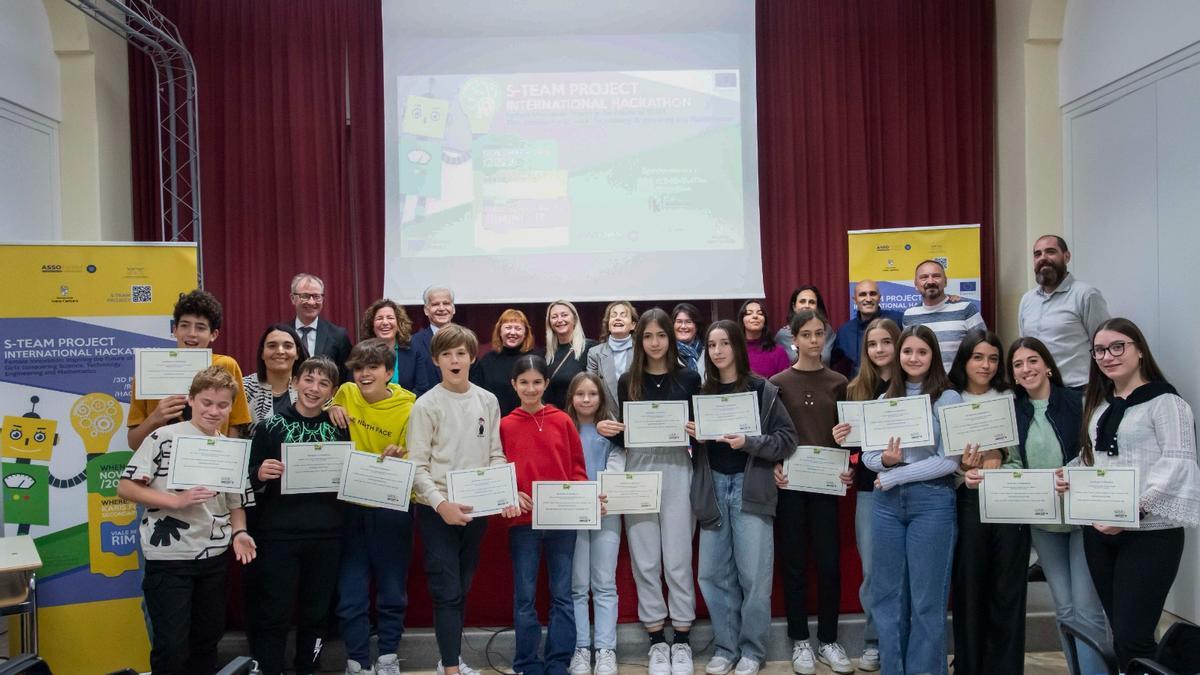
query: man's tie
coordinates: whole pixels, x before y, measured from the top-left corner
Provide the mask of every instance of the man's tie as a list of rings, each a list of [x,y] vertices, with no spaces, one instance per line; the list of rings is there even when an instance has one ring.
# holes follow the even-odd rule
[[[299,329],[307,351],[309,352],[309,356],[315,356],[315,340],[310,341],[310,335],[315,329],[310,326],[304,326]]]

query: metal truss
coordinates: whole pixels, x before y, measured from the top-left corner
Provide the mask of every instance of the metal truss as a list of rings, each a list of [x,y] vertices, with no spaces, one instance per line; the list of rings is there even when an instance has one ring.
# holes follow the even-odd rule
[[[165,241],[194,241],[197,246],[199,285],[203,287],[203,275],[198,126],[197,80],[192,56],[182,42],[177,27],[160,13],[149,0],[65,0],[71,5],[116,34],[150,58],[155,68],[158,173],[160,181],[160,240]]]

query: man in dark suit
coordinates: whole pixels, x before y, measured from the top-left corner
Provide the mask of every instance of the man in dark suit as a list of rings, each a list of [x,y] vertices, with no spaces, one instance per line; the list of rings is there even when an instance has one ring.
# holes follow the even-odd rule
[[[412,348],[422,350],[428,357],[425,361],[429,369],[428,380],[432,385],[441,381],[440,371],[434,364],[430,350],[431,341],[434,334],[440,328],[452,322],[455,313],[454,296],[452,289],[444,287],[431,286],[423,292],[424,311],[429,323],[427,327],[414,334],[411,341]]]
[[[306,273],[300,273],[293,278],[290,288],[290,299],[295,308],[294,326],[298,333],[310,356],[327,356],[338,366],[342,382],[350,381],[350,374],[345,365],[352,347],[346,329],[328,321],[319,319],[319,315],[323,308],[325,289],[323,281],[317,276]]]

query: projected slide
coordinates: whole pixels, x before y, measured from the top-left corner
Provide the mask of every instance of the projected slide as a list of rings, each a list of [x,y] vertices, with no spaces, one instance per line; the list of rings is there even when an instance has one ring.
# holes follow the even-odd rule
[[[395,79],[398,170],[388,178],[397,181],[402,203],[398,226],[394,219],[389,226],[389,250],[398,242],[401,259],[555,253],[612,254],[652,251],[738,251],[746,246],[743,176],[742,81],[736,68],[596,72],[544,72],[525,74],[401,75]]]

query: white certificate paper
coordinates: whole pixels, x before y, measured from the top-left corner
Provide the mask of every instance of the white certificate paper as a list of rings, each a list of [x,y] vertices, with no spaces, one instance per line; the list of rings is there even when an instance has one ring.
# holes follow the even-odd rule
[[[1070,486],[1066,493],[1065,522],[1069,524],[1088,525],[1095,523],[1126,528],[1140,528],[1139,502],[1140,498],[1139,472],[1136,467],[1103,468],[1095,467],[1064,467],[1064,476]]]
[[[832,448],[813,446],[798,446],[784,465],[789,484],[784,489],[842,496],[846,494],[846,485],[840,480],[840,475],[848,470],[850,451],[842,448]]]
[[[727,434],[735,435],[756,436],[761,435],[761,422],[759,414],[758,398],[756,392],[744,392],[732,394],[698,395],[692,397],[695,417],[697,439],[718,439]]]
[[[659,447],[685,447],[689,445],[685,427],[689,419],[688,403],[684,401],[626,401],[623,405],[623,415],[625,448]]]
[[[351,442],[325,442],[323,443],[284,443],[281,447],[281,459],[285,467],[281,479],[280,488],[281,494],[296,494],[338,492],[344,467],[346,453],[354,448]]]
[[[499,514],[508,506],[515,506],[519,504],[516,486],[515,466],[511,463],[481,468],[452,471],[447,474],[447,498],[452,502],[471,506],[473,510],[469,513],[472,517]]]
[[[210,366],[212,361],[212,351],[208,349],[170,348],[140,348],[134,350],[135,363],[134,394],[136,398],[144,400],[159,400],[175,395],[187,395],[193,379],[198,372]]]
[[[168,489],[185,490],[197,487],[204,487],[217,492],[241,493],[246,490],[248,479],[247,469],[250,451],[250,440],[221,437],[195,436],[181,435],[174,438],[168,473]]]
[[[891,437],[898,437],[904,447],[933,445],[933,432],[931,402],[928,394],[905,397],[863,402],[863,441],[862,446],[864,450],[885,450]]]
[[[945,456],[962,455],[967,444],[978,444],[981,451],[1015,446],[1019,443],[1016,424],[1014,400],[1012,396],[998,396],[994,398],[941,407],[938,412],[940,422],[942,443]]]
[[[851,429],[849,434],[840,445],[846,447],[859,447],[862,443],[863,413],[863,401],[838,401],[837,406],[839,423],[849,424]]]
[[[607,501],[606,508],[608,514],[646,514],[659,513],[661,505],[662,471],[649,472],[602,472],[598,474],[601,494],[606,495]]]
[[[380,455],[351,449],[345,452],[337,495],[338,500],[364,505],[402,511],[409,511],[415,465],[410,461],[394,457],[385,457],[380,462]]]
[[[982,471],[984,478],[979,487],[979,512],[981,522],[992,523],[1035,524],[1058,524],[1062,522],[1061,499],[1054,487],[1056,469],[997,469]]]
[[[532,486],[533,495],[532,529],[569,530],[600,530],[600,520],[599,483],[595,481],[533,481]]]

